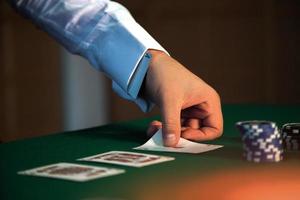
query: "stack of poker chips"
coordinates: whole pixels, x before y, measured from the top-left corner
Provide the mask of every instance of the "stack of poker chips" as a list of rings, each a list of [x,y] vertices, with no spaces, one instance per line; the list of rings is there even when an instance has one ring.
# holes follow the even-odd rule
[[[283,126],[281,130],[283,141],[283,146],[285,150],[300,150],[300,123],[290,123],[283,125]]]
[[[280,162],[283,158],[283,152],[282,141],[281,136],[275,123],[268,121],[244,121],[240,122],[237,122],[236,125],[240,132],[242,137],[244,153],[244,157],[249,161],[256,162]]]

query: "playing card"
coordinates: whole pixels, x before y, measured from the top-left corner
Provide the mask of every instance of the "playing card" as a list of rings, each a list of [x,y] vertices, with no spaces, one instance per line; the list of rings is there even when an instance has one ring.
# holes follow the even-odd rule
[[[174,157],[170,157],[155,155],[139,153],[122,151],[112,151],[104,153],[88,157],[79,159],[77,160],[85,161],[100,162],[105,163],[116,164],[135,167],[142,167],[150,165],[168,161],[174,160]]]
[[[162,134],[162,130],[160,129],[149,140],[143,145],[133,148],[134,149],[139,150],[158,151],[172,152],[185,153],[195,153],[193,154],[205,152],[217,149],[223,147],[222,145],[215,145],[192,142],[183,138],[180,138],[178,145],[175,147],[165,147],[163,144]]]
[[[54,178],[69,180],[74,181],[81,181],[79,182],[88,181],[94,179],[120,174],[125,172],[124,170],[111,168],[97,167],[93,166],[83,165],[68,163],[55,163],[57,164],[53,164],[35,168],[23,171],[18,172],[18,174],[23,175],[38,176]]]

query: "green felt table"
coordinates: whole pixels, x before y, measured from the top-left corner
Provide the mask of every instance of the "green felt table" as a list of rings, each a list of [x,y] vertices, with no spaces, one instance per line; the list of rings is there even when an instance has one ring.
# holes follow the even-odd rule
[[[167,162],[141,168],[137,168],[97,163],[75,161],[79,158],[113,150],[120,150],[138,152],[132,148],[142,144],[146,141],[145,131],[148,123],[153,119],[143,119],[119,123],[83,130],[62,133],[0,144],[0,151],[1,159],[0,172],[1,184],[0,199],[70,199],[101,200],[108,199],[113,200],[130,199],[234,199],[246,194],[249,198],[259,195],[267,197],[276,191],[277,196],[290,194],[289,188],[279,192],[276,188],[282,188],[282,184],[291,188],[300,190],[300,179],[296,172],[300,173],[300,152],[286,152],[282,162],[278,163],[256,164],[245,161],[242,157],[242,145],[239,134],[234,125],[238,120],[273,120],[280,126],[285,123],[292,122],[300,122],[300,106],[294,105],[273,106],[269,105],[224,105],[223,109],[224,121],[224,133],[222,137],[208,143],[225,145],[221,149],[200,154],[181,154],[161,152],[139,151],[140,152],[176,157],[174,161]],[[80,183],[56,179],[16,175],[18,171],[54,163],[67,162],[119,168],[127,170],[125,174]],[[275,191],[271,193],[264,191],[270,188]],[[257,186],[255,193],[250,191]]]

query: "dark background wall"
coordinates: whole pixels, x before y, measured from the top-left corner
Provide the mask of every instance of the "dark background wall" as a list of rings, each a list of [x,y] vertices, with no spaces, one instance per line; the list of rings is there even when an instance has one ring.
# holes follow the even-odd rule
[[[216,0],[204,1],[190,0],[182,1],[178,0],[150,1],[128,0],[123,2],[131,11],[137,20],[177,59],[193,72],[209,83],[220,93],[223,103],[267,103],[277,104],[300,103],[300,86],[299,82],[300,62],[300,2],[295,0],[280,1],[264,0],[243,1],[235,0],[224,1]],[[122,110],[123,104],[118,101],[116,110]],[[126,120],[126,115],[122,116]]]
[[[193,72],[209,83],[220,93],[223,103],[254,103],[277,104],[300,104],[300,86],[299,82],[300,66],[300,2],[296,0],[250,0],[246,1],[230,0],[226,1],[214,0],[207,1],[185,0],[144,1],[138,0],[119,1],[129,9],[137,21],[167,49],[169,53]],[[21,18],[5,3],[1,1],[0,36],[0,134],[3,140],[9,140],[29,136],[33,136],[62,130],[61,91],[59,45],[44,33],[38,30],[28,21]],[[122,99],[111,93],[111,116],[113,121],[124,120],[147,116],[160,113],[156,110],[146,115],[133,104]]]
[[[39,30],[27,20],[24,19],[14,12],[6,3],[6,1],[0,1],[0,10],[0,134],[1,140],[5,141],[28,136],[34,136],[54,132],[61,129],[62,125],[61,108],[61,82],[59,64],[59,45],[53,41],[50,37]]]

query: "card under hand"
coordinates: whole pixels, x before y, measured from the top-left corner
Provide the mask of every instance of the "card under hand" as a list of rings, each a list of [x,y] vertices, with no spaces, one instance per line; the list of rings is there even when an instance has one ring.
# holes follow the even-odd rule
[[[83,165],[68,163],[55,163],[57,164],[53,164],[35,168],[23,171],[18,172],[18,174],[23,175],[38,176],[45,177],[62,179],[81,182],[88,181],[94,179],[120,174],[125,172],[125,170],[111,168],[97,167],[93,166]]]
[[[163,156],[147,154],[133,152],[119,151],[111,151],[109,152],[108,152],[92,156],[79,159],[77,160],[84,161],[88,161],[105,163],[116,164],[134,167],[142,167],[150,165],[173,160],[175,159],[172,157]]]
[[[195,154],[209,151],[217,149],[223,147],[222,145],[215,145],[198,143],[187,140],[181,137],[176,147],[165,147],[163,144],[162,133],[162,129],[159,129],[146,143],[140,146],[134,148],[132,148],[137,150],[158,151],[170,152],[187,153],[191,153]]]

